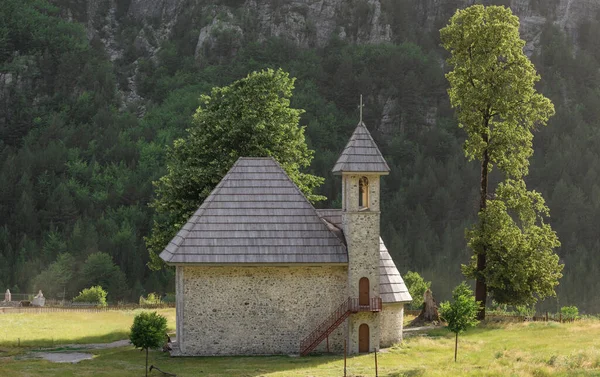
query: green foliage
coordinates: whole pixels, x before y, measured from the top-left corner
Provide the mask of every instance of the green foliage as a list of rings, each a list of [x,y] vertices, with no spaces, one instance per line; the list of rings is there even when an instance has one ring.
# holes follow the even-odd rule
[[[534,306],[518,305],[514,307],[516,312],[519,316],[523,316],[529,318],[534,317],[536,313],[536,310]]]
[[[148,349],[160,348],[166,342],[167,319],[163,316],[155,312],[143,312],[136,315],[132,324],[129,338],[131,342],[136,348],[140,348],[146,351],[146,377],[148,374]]]
[[[165,343],[167,328],[167,319],[156,312],[145,312],[145,311],[136,315],[132,324],[129,338],[132,344],[137,348],[146,349],[150,348],[151,349],[159,348]]]
[[[440,305],[440,316],[447,324],[448,329],[455,334],[461,333],[472,327],[477,325],[479,321],[475,318],[480,304],[474,299],[472,289],[464,282],[463,282],[455,288],[452,293],[452,302],[442,302]]]
[[[149,305],[154,305],[161,304],[161,299],[159,295],[155,293],[149,293],[145,299],[142,295],[139,299],[139,304],[140,306]]]
[[[522,51],[525,43],[519,36],[519,19],[507,7],[475,5],[457,12],[440,32],[443,45],[452,55],[447,61],[455,69],[446,75],[450,85],[449,94],[451,105],[456,108],[460,127],[465,129],[467,136],[464,146],[465,154],[469,160],[477,159],[481,161],[481,185],[478,223],[470,228],[466,236],[469,246],[474,253],[471,263],[463,268],[465,276],[476,279],[500,303],[519,305],[534,304],[537,299],[555,295],[555,289],[561,276],[562,267],[554,250],[560,246],[557,235],[543,220],[550,214],[540,193],[527,191],[524,179],[529,171],[529,160],[533,153],[533,128],[546,124],[555,111],[551,100],[536,91],[534,84],[541,79],[533,65]],[[499,185],[494,199],[488,198],[488,174],[496,165],[506,181]],[[485,302],[485,290],[478,291],[478,298]]]
[[[426,290],[430,288],[432,282],[426,282],[421,276],[418,272],[408,271],[403,277],[405,283],[413,300],[410,305],[410,310],[417,310],[421,309],[424,302],[424,294]]]
[[[534,126],[545,125],[555,111],[551,101],[536,91],[534,85],[540,78],[531,62],[522,51],[526,42],[519,37],[519,20],[507,7],[475,5],[455,13],[447,26],[440,30],[442,44],[451,54],[448,63],[455,69],[446,75],[450,84],[449,95],[452,106],[457,109],[459,127],[464,128],[468,136],[464,145],[465,155],[471,160],[489,158],[489,168],[496,166],[510,178],[520,178],[528,174],[529,160],[533,153],[532,143]]]
[[[34,281],[34,291],[41,290],[43,291],[46,297],[66,299],[68,297],[72,297],[72,282],[73,280],[75,260],[71,254],[67,253],[63,253],[58,256],[56,260],[36,277]]]
[[[241,7],[242,1],[222,1],[218,4],[234,7],[216,15],[242,27],[244,39],[232,50],[223,50],[229,41],[223,38],[207,58],[195,56],[199,30],[213,21],[214,16],[198,1],[177,16],[167,40],[155,45],[158,19],[140,21],[127,17],[128,0],[116,2],[118,22],[104,25],[108,9],[104,1],[91,20],[79,2],[3,1],[0,19],[0,75],[11,74],[12,82],[3,82],[0,117],[0,287],[33,293],[36,278],[67,251],[74,259],[70,297],[88,285],[79,276],[88,255],[104,250],[125,275],[128,289],[124,299],[137,302],[147,292],[174,292],[173,269],[147,270],[149,256],[143,237],[149,235],[153,220],[162,221],[147,204],[153,200],[153,182],[166,174],[166,147],[185,135],[203,93],[210,95],[211,87],[228,85],[255,70],[281,68],[297,79],[290,107],[307,110],[300,118],[308,146],[316,152],[307,172],[327,179],[315,192],[328,197],[314,206],[339,209],[341,201],[340,180],[329,172],[356,125],[358,94],[365,95],[364,120],[393,171],[382,180],[381,234],[400,271],[419,271],[425,276],[435,276],[431,287],[441,301],[450,297],[452,288],[462,280],[459,263],[467,262],[471,252],[464,246],[464,230],[477,220],[476,197],[480,166],[464,163],[464,135],[449,104],[438,31],[456,11],[457,1],[440,2],[424,28],[422,11],[416,2],[382,0],[381,18],[392,27],[392,42],[380,44],[355,44],[371,26],[359,24],[366,14],[340,13],[348,38],[334,38],[321,47],[305,48],[283,38],[258,39],[257,12]],[[562,302],[573,302],[584,312],[600,312],[600,302],[594,294],[600,290],[600,258],[596,219],[600,218],[600,138],[596,137],[600,116],[600,58],[597,35],[598,23],[593,14],[566,30],[556,23],[557,8],[544,0],[535,0],[529,9],[548,16],[530,57],[542,77],[535,86],[557,106],[544,132],[537,133],[526,186],[544,195],[553,217],[544,219],[561,239],[559,254],[564,276],[556,290]],[[110,62],[98,37],[88,42],[85,29],[95,27],[99,38],[107,31],[114,33],[116,46],[124,51],[123,57]],[[541,311],[555,311],[556,300],[548,299],[535,305]],[[141,100],[124,101],[128,96],[132,75]],[[134,42],[138,36],[159,49],[155,55]],[[490,175],[493,185],[502,177]],[[359,0],[356,9],[368,9]],[[311,33],[307,45],[316,45]],[[58,15],[72,15],[68,22]],[[504,0],[485,3],[508,3]]]
[[[485,249],[487,258],[487,266],[485,272],[485,280],[496,301],[511,305],[533,305],[540,298],[555,296],[555,289],[561,276],[562,267],[554,250],[561,245],[556,234],[549,225],[544,223],[544,214],[548,214],[548,209],[539,193],[526,191],[524,182],[509,180],[499,185],[496,200],[488,200],[486,211],[479,213],[480,222],[467,232],[469,247],[477,253]],[[465,275],[469,277],[477,277],[476,264],[476,257],[474,256],[471,264],[464,268]]]
[[[471,288],[465,282],[463,282],[455,288],[452,293],[452,302],[441,302],[439,312],[441,319],[447,323],[447,327],[451,332],[455,333],[455,363],[457,358],[458,334],[463,332],[472,327],[478,325],[477,314],[482,303],[475,301]]]
[[[151,258],[151,267],[157,269],[163,266],[158,256],[168,242],[214,188],[239,157],[273,157],[278,161],[290,177],[311,201],[324,200],[322,196],[313,193],[314,189],[322,183],[323,179],[300,171],[310,165],[314,153],[306,145],[303,128],[298,125],[302,111],[290,107],[290,103],[294,82],[285,71],[270,69],[252,73],[228,86],[212,88],[211,95],[201,95],[201,105],[195,113],[192,126],[188,129],[186,138],[176,140],[173,147],[169,150],[167,163],[168,173],[156,183],[156,199],[152,204],[159,215],[164,215],[165,219],[154,223],[152,236],[148,237],[147,244]]]
[[[564,320],[574,320],[579,318],[579,311],[577,307],[575,306],[562,306],[560,310],[561,315]]]
[[[124,273],[114,264],[109,254],[98,252],[90,255],[86,260],[82,267],[80,278],[83,284],[89,284],[98,285],[106,287],[109,294],[112,300],[118,300],[123,298],[127,289],[126,279]]]
[[[79,294],[79,295],[73,298],[73,302],[89,303],[93,303],[99,306],[106,306],[107,304],[106,300],[107,292],[100,286],[91,286],[93,287],[83,289]]]

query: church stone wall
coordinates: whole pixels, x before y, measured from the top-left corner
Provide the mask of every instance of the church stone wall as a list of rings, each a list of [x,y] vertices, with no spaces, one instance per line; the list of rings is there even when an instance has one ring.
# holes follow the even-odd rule
[[[183,292],[181,304],[183,321],[182,341],[179,345],[182,355],[245,355],[298,354],[301,339],[305,337],[347,298],[347,266],[303,267],[251,267],[241,266],[207,267],[203,266],[191,267],[180,267],[183,280],[179,286]],[[329,336],[330,351],[342,351],[346,326],[342,325]],[[324,351],[327,344],[324,340],[316,351]]]
[[[382,311],[380,314],[380,344],[382,348],[389,347],[402,341],[404,303],[384,303]]]

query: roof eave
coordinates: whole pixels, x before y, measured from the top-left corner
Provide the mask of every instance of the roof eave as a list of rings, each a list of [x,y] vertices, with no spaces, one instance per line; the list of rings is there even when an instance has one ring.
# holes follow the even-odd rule
[[[293,262],[288,263],[276,262],[253,263],[235,262],[228,263],[220,262],[166,262],[167,265],[172,266],[201,267],[276,267],[314,267],[347,266],[348,262]]]
[[[387,175],[391,174],[389,170],[385,171],[359,171],[339,170],[332,170],[333,175],[342,175],[346,174],[359,175],[363,174],[364,175],[374,174],[381,175]]]

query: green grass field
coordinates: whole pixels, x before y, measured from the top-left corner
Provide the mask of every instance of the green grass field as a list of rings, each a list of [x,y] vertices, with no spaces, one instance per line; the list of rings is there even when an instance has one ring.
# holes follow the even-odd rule
[[[96,313],[88,312],[30,313],[0,314],[0,347],[14,347],[20,342],[21,346],[46,347],[58,344],[77,343],[104,343],[127,338],[135,315],[140,310],[131,310],[129,311],[109,311]],[[158,309],[159,313],[167,317],[169,329],[175,330],[175,309]]]
[[[587,320],[571,324],[543,323],[519,323],[485,324],[464,334],[459,340],[458,363],[453,362],[454,336],[443,329],[407,339],[403,345],[395,347],[379,354],[379,377],[420,376],[600,376],[600,321]],[[271,377],[343,377],[343,356],[283,357],[227,357],[171,358],[162,352],[153,351],[149,362],[179,377],[194,376],[227,377],[231,376],[250,377],[266,376]],[[0,376],[144,376],[144,354],[130,347],[90,351],[95,355],[94,359],[76,364],[57,364],[29,358],[34,348],[14,348],[12,335],[0,349]],[[36,334],[45,339],[53,336],[62,343],[81,343],[87,339],[109,341],[124,337],[136,312],[109,312],[105,313],[69,313],[0,315],[0,335],[8,328],[37,325],[40,330],[29,335],[30,344],[36,344]],[[348,376],[375,376],[373,354],[348,358]],[[170,327],[174,322],[174,309],[159,311],[168,317]],[[160,376],[159,372],[152,372],[152,376]]]

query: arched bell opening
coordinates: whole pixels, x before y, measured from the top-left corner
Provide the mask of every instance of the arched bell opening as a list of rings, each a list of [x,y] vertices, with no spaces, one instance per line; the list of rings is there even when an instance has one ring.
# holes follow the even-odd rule
[[[361,177],[359,181],[359,209],[365,209],[369,208],[369,183],[368,178],[364,177]]]

